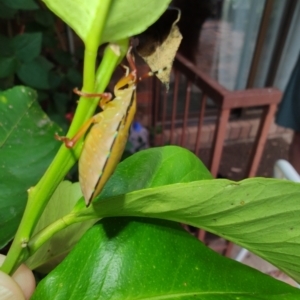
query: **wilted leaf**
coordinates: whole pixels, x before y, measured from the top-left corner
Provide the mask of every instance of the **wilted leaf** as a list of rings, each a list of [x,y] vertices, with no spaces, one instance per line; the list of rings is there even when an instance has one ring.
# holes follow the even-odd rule
[[[164,84],[169,85],[171,71],[174,59],[182,38],[177,25],[176,25],[180,17],[180,11],[176,9],[170,9],[165,12],[158,21],[151,26],[142,34],[138,36],[140,42],[137,50],[140,56],[142,56],[146,63],[148,64],[152,71],[160,71],[156,75]]]

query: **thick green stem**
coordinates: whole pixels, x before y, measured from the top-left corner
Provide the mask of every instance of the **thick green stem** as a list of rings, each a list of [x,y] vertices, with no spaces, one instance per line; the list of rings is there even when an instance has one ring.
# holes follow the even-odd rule
[[[104,0],[106,1],[101,1],[101,3],[98,7],[96,14],[97,16],[91,25],[92,31],[91,29],[89,33],[85,40],[84,64],[83,73],[83,84],[82,91],[87,93],[98,92],[103,92],[94,88],[95,84],[95,72],[96,64],[95,64],[98,52],[98,47],[100,43],[101,39],[102,32],[103,32],[111,3],[111,0]],[[98,103],[98,99],[91,100],[83,98],[79,103],[77,111],[78,111],[74,118],[68,133],[68,136],[73,136],[77,132],[79,128],[85,121],[91,117]],[[105,87],[108,85],[106,83]]]
[[[75,223],[79,223],[90,220],[95,219],[95,223],[100,218],[96,216],[92,217],[90,216],[78,217],[75,213],[71,213],[52,223],[40,232],[33,236],[28,245],[29,256],[31,256],[46,242],[55,234]]]
[[[17,233],[4,263],[1,268],[1,270],[11,275],[17,267],[29,256],[27,245],[35,226],[41,215],[48,201],[58,185],[63,179],[69,170],[78,159],[82,145],[82,143],[78,143],[73,149],[68,149],[62,145],[53,161],[39,183],[34,187],[30,188],[28,192],[29,196],[27,205]],[[107,85],[115,68],[120,61],[121,57],[124,53],[117,53],[108,45],[97,74],[96,88],[93,92],[102,93]],[[76,132],[83,122],[92,115],[99,100],[95,99],[93,104],[90,99],[80,99],[73,122],[68,134],[69,136]],[[124,45],[128,45],[128,41],[123,41],[121,49],[124,51]],[[93,111],[91,108],[91,103],[93,107]]]

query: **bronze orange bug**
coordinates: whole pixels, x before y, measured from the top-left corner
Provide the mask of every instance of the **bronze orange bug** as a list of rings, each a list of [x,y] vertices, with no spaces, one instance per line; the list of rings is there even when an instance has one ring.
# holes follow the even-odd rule
[[[134,118],[136,110],[136,84],[137,80],[135,63],[129,49],[127,56],[128,61],[131,71],[127,68],[126,75],[119,80],[114,89],[115,98],[111,101],[112,95],[108,93],[98,94],[89,94],[75,90],[76,93],[85,97],[101,97],[99,104],[103,111],[95,115],[84,124],[73,138],[69,138],[56,135],[56,139],[64,142],[67,148],[72,148],[75,144],[87,131],[91,126],[91,128],[85,139],[84,144],[79,160],[79,180],[84,198],[88,207],[91,202],[102,190],[105,184],[114,171],[120,159],[125,148],[131,124]]]

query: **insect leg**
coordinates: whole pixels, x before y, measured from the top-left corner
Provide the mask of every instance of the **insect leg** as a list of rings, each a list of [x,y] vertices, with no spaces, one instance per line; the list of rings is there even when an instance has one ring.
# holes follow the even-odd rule
[[[128,76],[130,71],[129,67],[123,64],[120,64],[120,65],[124,70],[125,68],[125,76]]]
[[[78,88],[74,88],[73,91],[76,94],[83,97],[88,98],[92,98],[99,97],[103,99],[107,99],[107,101],[111,100],[112,96],[112,94],[110,93],[88,93],[78,90]]]
[[[56,132],[55,135],[55,139],[60,141],[64,142],[66,147],[68,148],[72,148],[83,135],[85,134],[92,124],[97,123],[99,123],[102,119],[103,117],[101,113],[99,113],[91,118],[85,123],[83,125],[79,130],[74,136],[74,137],[70,139],[70,138],[63,136],[59,136]]]
[[[106,103],[107,104],[112,98],[112,94],[110,93],[87,93],[80,91],[76,88],[75,89],[74,87],[73,92],[80,96],[82,96],[88,98],[92,98],[99,97],[102,99],[99,101],[99,105],[103,110]]]
[[[126,67],[126,75],[121,78],[117,83],[115,86],[114,90],[114,94],[117,95],[118,95],[118,91],[127,89],[131,86],[135,87],[135,86],[137,79],[137,74],[136,76],[137,70],[134,61],[134,59],[131,53],[131,46],[128,51],[126,56],[130,67],[131,71],[132,72],[128,73],[128,67]]]
[[[134,58],[131,52],[132,48],[133,47],[129,47],[129,48],[127,52],[126,57],[128,61],[130,67],[133,73],[134,72],[136,73],[137,70],[136,67],[134,60]]]
[[[156,71],[150,71],[142,76],[140,77],[139,77],[138,81],[141,81],[147,78],[158,74],[161,73],[167,69],[167,67],[165,67]]]

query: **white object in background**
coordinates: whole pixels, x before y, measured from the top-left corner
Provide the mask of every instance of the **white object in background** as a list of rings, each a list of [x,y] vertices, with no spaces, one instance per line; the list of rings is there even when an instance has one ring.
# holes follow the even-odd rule
[[[300,182],[300,177],[299,175],[292,165],[287,161],[283,159],[279,159],[281,160],[277,160],[274,166],[273,173],[273,177],[276,178],[281,179],[285,179],[296,182]]]

